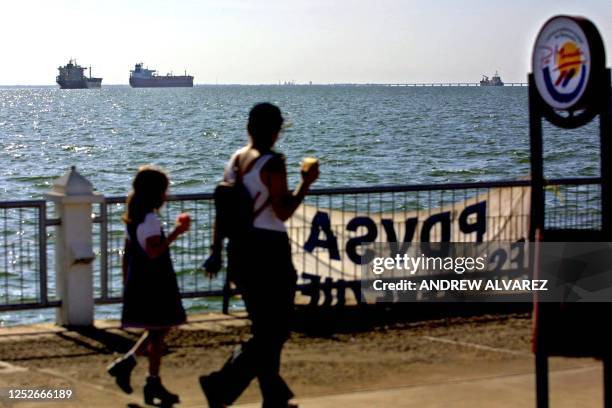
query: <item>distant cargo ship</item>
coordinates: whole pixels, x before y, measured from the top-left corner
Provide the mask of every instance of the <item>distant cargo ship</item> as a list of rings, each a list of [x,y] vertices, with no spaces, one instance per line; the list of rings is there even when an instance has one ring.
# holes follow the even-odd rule
[[[480,82],[480,86],[504,86],[504,84],[500,77],[498,73],[496,72],[494,76],[493,75],[491,79],[487,78],[489,77],[484,75],[481,81]]]
[[[91,76],[91,67],[89,67],[89,77],[84,76],[84,72],[85,68],[77,64],[75,60],[70,59],[67,65],[58,67],[59,74],[56,78],[56,81],[61,89],[99,89],[101,86],[102,78],[95,78]]]
[[[156,70],[151,70],[147,68],[143,68],[143,63],[136,63],[134,70],[130,71],[129,83],[131,87],[137,88],[150,87],[193,87],[193,78],[195,77],[188,75],[185,71],[185,75],[180,76],[176,76],[169,74],[162,76],[156,74]]]

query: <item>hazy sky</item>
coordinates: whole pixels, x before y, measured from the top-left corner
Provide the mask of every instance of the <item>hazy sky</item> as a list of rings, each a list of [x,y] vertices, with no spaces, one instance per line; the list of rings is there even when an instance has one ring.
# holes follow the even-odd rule
[[[299,83],[376,82],[401,82],[478,81],[482,74],[491,74],[498,69],[504,81],[524,81],[530,65],[530,53],[537,31],[547,18],[559,13],[583,15],[595,22],[603,36],[608,57],[612,51],[612,2],[608,0],[519,0],[507,1],[485,0],[195,0],[108,0],[104,1],[54,0],[8,0],[0,3],[0,43],[2,47],[0,70],[0,84],[54,84],[57,68],[73,56],[81,64],[93,67],[93,75],[103,77],[103,84],[126,84],[134,63],[140,61],[165,73],[171,70],[182,73],[186,69],[195,76],[195,83],[271,83],[293,80]]]

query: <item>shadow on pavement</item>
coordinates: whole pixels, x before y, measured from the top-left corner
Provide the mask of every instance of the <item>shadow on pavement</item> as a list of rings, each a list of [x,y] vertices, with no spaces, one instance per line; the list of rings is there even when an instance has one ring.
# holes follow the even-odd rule
[[[532,303],[524,303],[516,302],[512,303],[407,303],[385,304],[357,306],[346,306],[338,308],[333,306],[324,307],[298,306],[294,318],[293,331],[311,336],[330,337],[337,333],[349,333],[364,332],[390,325],[459,317],[469,317],[489,315],[499,316],[520,313],[530,313],[533,307]]]
[[[80,346],[98,353],[106,354],[121,353],[127,352],[134,344],[138,337],[132,333],[122,332],[126,335],[115,333],[107,329],[103,329],[94,327],[66,327],[71,331],[58,333],[56,335],[65,340],[70,341]],[[79,336],[72,335],[71,332],[75,333]],[[94,342],[86,341],[88,339]]]

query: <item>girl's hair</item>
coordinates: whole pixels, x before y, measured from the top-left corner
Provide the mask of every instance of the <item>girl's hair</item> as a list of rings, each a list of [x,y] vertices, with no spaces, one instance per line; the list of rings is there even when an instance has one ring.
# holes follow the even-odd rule
[[[123,216],[123,221],[127,224],[137,225],[143,222],[147,214],[160,208],[164,201],[164,196],[169,184],[169,180],[166,174],[162,171],[156,168],[149,166],[143,166],[138,171],[132,183],[132,190],[127,199],[127,209]]]
[[[255,105],[250,112],[247,127],[248,132],[253,140],[253,144],[257,147],[269,149],[274,145],[274,137],[281,129],[284,120],[278,107],[268,102]]]

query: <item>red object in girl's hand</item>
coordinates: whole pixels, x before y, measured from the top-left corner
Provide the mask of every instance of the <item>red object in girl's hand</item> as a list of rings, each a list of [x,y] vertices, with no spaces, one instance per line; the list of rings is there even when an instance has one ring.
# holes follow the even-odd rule
[[[181,213],[177,218],[177,227],[179,230],[181,234],[189,230],[190,226],[191,219],[188,213]]]

